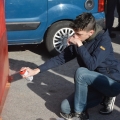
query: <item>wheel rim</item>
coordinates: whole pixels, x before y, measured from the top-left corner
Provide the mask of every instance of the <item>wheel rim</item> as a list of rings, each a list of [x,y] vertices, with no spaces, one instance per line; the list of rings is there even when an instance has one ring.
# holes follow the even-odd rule
[[[56,51],[60,53],[66,48],[67,44],[67,39],[74,34],[74,33],[73,29],[69,28],[61,28],[63,29],[59,29],[55,34],[53,38],[53,45]]]

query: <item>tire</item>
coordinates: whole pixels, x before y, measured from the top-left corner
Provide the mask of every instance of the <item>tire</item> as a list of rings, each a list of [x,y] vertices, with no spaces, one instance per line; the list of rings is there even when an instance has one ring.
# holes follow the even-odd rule
[[[71,34],[72,36],[74,32],[73,29],[70,28],[69,25],[71,22],[69,21],[61,21],[54,23],[48,30],[46,34],[45,43],[47,49],[49,53],[53,56],[57,55],[63,51],[67,45],[67,40],[69,36],[70,38]]]

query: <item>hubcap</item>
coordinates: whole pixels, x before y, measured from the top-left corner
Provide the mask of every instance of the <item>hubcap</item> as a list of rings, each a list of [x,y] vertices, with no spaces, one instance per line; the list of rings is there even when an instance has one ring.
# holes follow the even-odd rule
[[[69,28],[61,28],[63,29],[59,29],[55,34],[53,38],[53,45],[57,52],[58,51],[60,53],[66,48],[67,44],[67,39],[74,34],[74,33],[73,29]]]

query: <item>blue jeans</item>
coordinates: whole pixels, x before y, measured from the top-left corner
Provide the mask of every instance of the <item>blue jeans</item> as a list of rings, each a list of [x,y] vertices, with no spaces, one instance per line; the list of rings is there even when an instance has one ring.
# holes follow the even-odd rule
[[[66,99],[62,101],[61,106],[61,112],[68,114],[72,112],[76,112],[80,113],[88,108],[89,108],[93,107],[97,105],[102,101],[103,97],[103,96],[107,96],[111,97],[116,96],[120,93],[120,83],[116,81],[115,81],[108,77],[104,75],[97,72],[91,71],[86,68],[85,68],[82,67],[77,69],[74,77],[75,83],[75,93],[73,93]]]

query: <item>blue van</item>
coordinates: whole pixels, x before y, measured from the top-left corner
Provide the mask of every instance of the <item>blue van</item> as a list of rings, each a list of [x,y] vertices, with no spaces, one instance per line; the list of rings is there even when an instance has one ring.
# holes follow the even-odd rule
[[[90,12],[95,16],[96,20],[99,24],[103,26],[104,24],[104,17],[105,19],[104,10],[104,0],[5,0],[5,8],[6,22],[7,30],[8,44],[11,45],[35,44],[38,44],[44,41],[46,45],[47,50],[49,51],[51,55],[55,55],[61,52],[66,46],[66,42],[67,38],[73,34],[73,30],[69,27],[70,22],[74,19],[80,14],[84,12]]]

